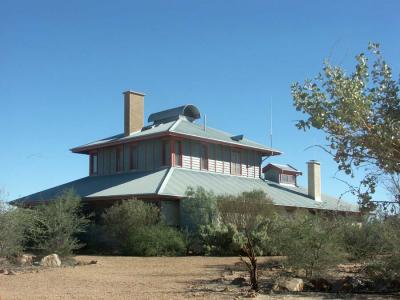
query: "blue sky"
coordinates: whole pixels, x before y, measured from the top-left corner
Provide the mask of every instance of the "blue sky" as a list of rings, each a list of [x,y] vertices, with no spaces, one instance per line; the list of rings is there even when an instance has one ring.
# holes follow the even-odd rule
[[[2,1],[0,7],[0,185],[11,199],[86,176],[88,172],[88,160],[86,156],[72,153],[67,149],[123,131],[123,91],[129,89],[145,92],[145,118],[149,113],[187,103],[196,104],[207,117],[208,125],[250,138],[268,144],[269,100],[273,102],[273,146],[285,152],[282,156],[274,158],[274,162],[289,163],[306,172],[306,161],[312,159],[321,160],[323,192],[338,196],[346,190],[346,186],[333,178],[337,167],[330,157],[317,148],[305,150],[308,146],[325,142],[323,135],[315,131],[304,133],[297,130],[294,125],[301,116],[293,107],[290,92],[290,83],[312,77],[320,71],[325,57],[349,70],[354,64],[354,55],[365,50],[369,41],[381,42],[384,56],[394,69],[397,78],[400,68],[399,1],[135,1]],[[377,193],[377,200],[388,196],[382,190]],[[300,185],[306,185],[306,176],[301,176]],[[354,201],[354,197],[345,197]]]

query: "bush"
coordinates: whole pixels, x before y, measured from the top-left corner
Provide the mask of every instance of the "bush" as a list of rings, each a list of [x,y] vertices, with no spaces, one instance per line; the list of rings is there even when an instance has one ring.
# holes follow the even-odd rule
[[[380,234],[379,239],[375,242],[380,244],[376,252],[372,252],[370,256],[371,257],[366,268],[366,272],[373,280],[378,281],[385,280],[383,281],[400,280],[400,216],[392,216],[381,220],[374,220],[374,224],[377,223],[380,230]]]
[[[156,225],[144,226],[139,228],[128,237],[127,242],[123,251],[123,255],[146,256],[177,256],[186,254],[186,244],[185,237],[182,233],[175,229],[161,224]]]
[[[238,243],[239,237],[239,233],[235,225],[231,224],[221,224],[217,225],[210,225],[202,226],[199,233],[202,241],[203,249],[204,254],[208,255],[225,256],[229,256],[238,255],[240,252],[240,244]]]
[[[33,226],[31,227],[29,235],[33,248],[44,253],[56,253],[63,256],[71,255],[74,250],[80,249],[83,245],[76,236],[85,231],[89,221],[86,216],[81,214],[81,202],[79,196],[72,190],[66,190],[55,199],[46,204],[38,206],[33,212]]]
[[[187,198],[181,201],[181,211],[184,229],[193,234],[197,234],[199,231],[201,226],[211,225],[217,222],[218,215],[217,206],[217,197],[211,192],[206,191],[203,187],[199,187],[195,190],[192,188],[188,188],[186,192]]]
[[[292,220],[287,220],[285,228],[282,233],[281,245],[281,252],[288,257],[288,264],[297,270],[305,270],[307,277],[311,278],[322,273],[330,267],[344,261],[345,253],[341,242],[340,229],[340,224],[337,220],[324,218],[325,217],[305,214],[297,217]]]
[[[135,232],[141,228],[158,224],[160,221],[160,211],[156,206],[136,199],[122,201],[105,210],[102,218],[108,238],[114,246],[113,249],[122,253],[126,249],[130,249],[129,238],[136,233]]]
[[[161,220],[159,208],[154,205],[138,200],[133,199],[120,202],[105,211],[103,215],[104,227],[109,238],[114,241],[114,250],[124,255],[149,256],[178,255],[182,255],[186,253],[186,242],[184,234],[175,229],[163,224]]]
[[[0,256],[9,256],[21,254],[24,250],[26,246],[28,240],[27,231],[29,227],[30,229],[32,219],[31,216],[30,211],[18,208],[14,208],[8,207],[4,204],[0,202]]]
[[[345,223],[343,229],[343,239],[344,247],[349,256],[349,259],[359,261],[369,260],[374,258],[378,255],[384,254],[390,252],[392,235],[387,225],[380,220],[374,219],[372,220],[365,220],[361,223],[352,222],[351,220]]]

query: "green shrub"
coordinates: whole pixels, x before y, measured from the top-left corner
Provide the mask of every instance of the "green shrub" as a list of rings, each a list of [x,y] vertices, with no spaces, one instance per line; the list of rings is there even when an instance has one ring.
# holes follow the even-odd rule
[[[229,256],[238,255],[240,252],[240,245],[238,242],[239,237],[239,233],[235,225],[231,224],[218,224],[220,225],[215,224],[213,225],[206,225],[201,227],[199,232],[203,246],[203,250],[204,254],[208,255],[225,256]]]
[[[0,202],[0,256],[6,256],[17,255],[23,252],[26,247],[26,243],[28,242],[28,238],[27,231],[30,227],[32,222],[30,211],[18,208],[7,207],[6,205]]]
[[[293,220],[287,219],[285,228],[282,232],[281,247],[281,252],[288,257],[288,264],[297,270],[305,270],[307,277],[311,278],[324,272],[328,268],[336,265],[344,261],[345,253],[341,242],[340,227],[340,222],[334,219],[330,219],[319,216],[305,214],[305,215],[295,217]]]
[[[46,204],[40,205],[33,210],[33,225],[30,229],[29,236],[33,248],[44,253],[56,253],[63,256],[71,255],[74,250],[80,249],[83,245],[76,236],[85,231],[89,221],[81,212],[81,202],[79,196],[72,190],[66,190],[55,199]]]
[[[114,250],[121,252],[131,247],[130,245],[129,238],[135,234],[135,232],[144,227],[155,225],[160,222],[160,211],[156,206],[136,199],[122,201],[105,210],[105,211],[102,217],[106,232],[108,238],[114,246]]]
[[[372,252],[366,268],[366,272],[373,280],[380,281],[400,280],[400,216],[393,216],[380,220],[374,220],[374,222],[379,224],[380,234],[376,242],[380,244],[380,245],[376,252]]]
[[[396,252],[386,256],[378,257],[371,261],[366,267],[365,271],[368,277],[375,281],[381,281],[400,280],[400,253]]]
[[[374,258],[378,255],[385,253],[390,250],[390,243],[388,239],[389,238],[386,225],[380,220],[375,219],[373,220],[365,221],[360,223],[349,221],[344,224],[343,229],[343,239],[344,247],[349,256],[349,259],[359,261],[369,260]]]
[[[201,226],[204,226],[216,223],[218,217],[217,204],[217,198],[213,192],[206,191],[203,187],[198,187],[196,190],[192,188],[188,188],[186,192],[187,198],[181,201],[181,217],[184,229],[193,234],[197,234]]]
[[[134,199],[132,200],[126,200],[119,203],[106,210],[102,217],[105,229],[109,239],[113,241],[115,250],[124,255],[148,256],[181,255],[185,254],[187,249],[185,237],[183,233],[162,223],[159,208],[152,204]]]
[[[177,256],[186,254],[186,243],[184,234],[175,229],[162,224],[155,225],[143,226],[134,231],[128,238],[125,246],[123,250],[123,255],[146,256]]]

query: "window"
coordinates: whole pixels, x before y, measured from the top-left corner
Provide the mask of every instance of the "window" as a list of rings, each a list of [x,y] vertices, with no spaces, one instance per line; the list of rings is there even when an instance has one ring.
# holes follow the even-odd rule
[[[136,145],[132,145],[131,147],[130,145],[130,168],[131,170],[135,170],[138,169],[138,147]]]
[[[117,147],[116,150],[116,168],[116,172],[121,172],[123,169],[123,148],[121,147]]]
[[[284,174],[280,174],[280,181],[281,183],[292,184],[294,185],[296,183],[295,176],[293,175]]]
[[[169,148],[168,150],[169,145],[168,141],[164,141],[166,140],[162,141],[161,158],[161,165],[164,166],[168,165],[167,160],[168,162],[168,158]]]
[[[174,149],[175,153],[175,166],[182,166],[182,143],[181,141],[177,141],[176,140]]]
[[[200,164],[201,170],[208,170],[208,149],[207,145],[200,145]]]
[[[90,156],[90,175],[96,175],[98,172],[98,154],[96,153],[91,153]]]
[[[240,152],[236,151],[232,151],[231,156],[231,174],[234,175],[240,175],[241,173],[241,167],[240,156]]]

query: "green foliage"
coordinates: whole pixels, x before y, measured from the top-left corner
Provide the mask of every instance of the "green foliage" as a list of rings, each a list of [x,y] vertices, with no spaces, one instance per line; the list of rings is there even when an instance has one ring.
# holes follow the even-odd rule
[[[316,215],[311,215],[305,214],[286,221],[285,228],[281,233],[282,237],[280,246],[283,254],[287,256],[289,265],[298,270],[305,270],[307,277],[311,278],[323,272],[329,267],[334,266],[343,261],[345,257],[345,252],[341,244],[340,223],[336,220],[332,220]]]
[[[234,224],[240,231],[249,232],[255,229],[260,223],[260,218],[264,219],[273,215],[275,210],[271,200],[266,195],[263,191],[256,190],[249,192],[244,192],[236,196],[230,196],[230,195],[219,197],[217,203],[219,216],[223,224]]]
[[[192,188],[188,188],[186,192],[187,198],[181,201],[181,210],[183,223],[186,227],[185,229],[192,233],[196,234],[199,230],[201,226],[204,226],[216,223],[218,217],[217,206],[217,198],[212,192],[206,191],[203,187],[199,187],[195,190]]]
[[[352,239],[346,241],[347,248],[352,242],[353,244],[350,253],[360,253],[364,256],[355,255],[358,259],[367,262],[366,272],[369,277],[376,281],[381,281],[400,280],[400,215],[380,219],[366,220],[355,234],[361,235],[367,242],[360,241],[354,243]]]
[[[149,204],[139,200],[132,199],[122,201],[114,205],[106,210],[103,215],[102,218],[108,236],[113,242],[115,249],[119,249],[121,251],[128,247],[128,240],[131,235],[135,233],[135,231],[142,227],[154,225],[158,224],[160,220],[160,211],[155,205]]]
[[[127,255],[151,256],[174,255],[181,255],[186,253],[186,242],[185,237],[181,232],[162,223],[159,210],[155,205],[134,199],[123,201],[107,209],[103,215],[104,227],[109,238],[115,246],[115,250],[122,254]]]
[[[182,202],[182,209],[188,224],[190,244],[188,248],[196,254],[217,255],[238,255],[241,251],[243,246],[247,244],[247,237],[251,238],[254,242],[254,248],[257,254],[276,253],[276,247],[270,244],[271,238],[269,234],[273,226],[271,221],[275,214],[275,209],[271,201],[263,191],[257,191],[245,192],[236,196],[227,195],[223,196],[216,196],[211,192],[207,192],[202,187],[196,190],[190,189],[186,192],[189,198]]]
[[[343,240],[345,249],[351,260],[364,261],[374,259],[379,255],[384,255],[392,252],[395,248],[395,244],[398,239],[396,232],[392,226],[387,222],[377,219],[370,220],[365,220],[362,222],[352,222],[351,220],[347,220],[343,227]]]
[[[384,174],[400,174],[400,107],[399,84],[392,76],[392,71],[381,55],[378,44],[370,44],[368,48],[370,57],[363,53],[356,56],[356,64],[354,72],[348,75],[341,67],[333,66],[326,62],[322,72],[313,80],[306,80],[303,85],[296,83],[292,85],[292,96],[297,110],[302,112],[308,116],[296,124],[299,129],[307,130],[312,127],[323,131],[326,135],[328,143],[324,149],[332,154],[339,167],[339,169],[352,176],[355,168],[369,166],[366,175],[358,187],[352,187],[352,192],[358,195],[363,206],[368,209],[374,208],[370,200],[380,176]],[[373,64],[369,63],[370,58],[374,59]]]
[[[229,256],[238,255],[240,252],[240,248],[241,244],[239,240],[240,240],[239,233],[235,225],[231,224],[215,224],[211,225],[205,225],[200,228],[200,236],[202,241],[204,254],[208,255],[225,256]]]
[[[123,255],[146,256],[173,256],[184,255],[186,252],[186,242],[184,234],[175,229],[161,224],[156,225],[144,226],[138,228],[135,232],[128,237],[126,246],[123,250]]]
[[[46,204],[41,205],[35,208],[32,215],[33,219],[33,224],[28,234],[34,249],[38,250],[45,253],[56,253],[65,256],[72,254],[73,251],[79,249],[83,246],[78,240],[77,235],[85,231],[89,221],[81,212],[81,202],[79,196],[72,190],[66,190],[55,199]]]
[[[29,211],[17,208],[8,207],[0,201],[0,256],[6,256],[17,255],[23,252],[26,246],[28,240],[27,231],[31,224],[31,215]]]

